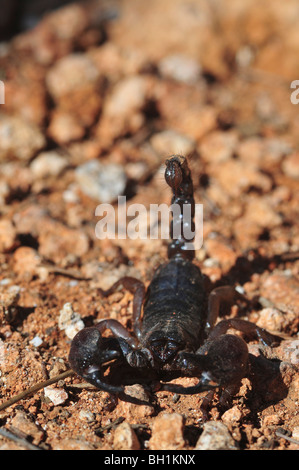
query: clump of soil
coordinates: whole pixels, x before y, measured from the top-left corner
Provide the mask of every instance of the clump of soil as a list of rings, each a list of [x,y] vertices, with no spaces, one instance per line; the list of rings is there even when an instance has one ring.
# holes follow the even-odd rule
[[[249,298],[249,306],[232,309],[222,315],[240,316],[284,337],[279,347],[261,351],[271,365],[269,375],[258,374],[260,347],[255,340],[250,343],[250,352],[256,358],[257,374],[253,379],[244,378],[240,390],[226,409],[221,409],[217,392],[205,416],[202,410],[206,393],[188,396],[148,390],[140,385],[132,385],[129,393],[144,400],[142,405],[126,402],[87,385],[77,376],[69,376],[1,411],[1,425],[12,434],[0,436],[0,449],[23,449],[31,445],[47,449],[246,449],[299,449],[298,386],[299,343],[298,336],[299,302],[299,229],[298,222],[299,192],[298,111],[290,85],[298,74],[297,3],[293,0],[287,6],[275,0],[261,7],[258,1],[233,2],[222,0],[212,5],[206,0],[182,2],[172,0],[144,2],[123,0],[112,2],[74,3],[46,15],[35,27],[0,45],[0,70],[5,89],[5,104],[0,106],[0,358],[2,403],[28,388],[68,370],[67,358],[72,337],[79,329],[109,316],[132,328],[132,295],[123,291],[104,299],[98,293],[98,287],[106,288],[123,275],[138,277],[148,285],[156,267],[166,259],[166,245],[162,240],[98,239],[96,207],[101,203],[113,204],[117,214],[117,196],[126,195],[128,203],[153,204],[170,203],[171,196],[163,177],[163,163],[168,156],[176,152],[188,156],[193,176],[196,202],[204,204],[203,246],[196,252],[196,261],[213,286],[233,284]],[[180,377],[176,382],[190,385],[194,379]]]

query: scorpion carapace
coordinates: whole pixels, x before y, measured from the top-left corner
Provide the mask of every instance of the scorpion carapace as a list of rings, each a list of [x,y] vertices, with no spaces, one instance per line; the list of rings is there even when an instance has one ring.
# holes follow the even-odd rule
[[[246,343],[239,335],[227,334],[227,329],[236,329],[248,335],[254,335],[267,344],[277,343],[278,338],[252,323],[238,318],[222,320],[215,326],[222,302],[231,304],[244,298],[231,286],[219,287],[211,291],[205,303],[206,294],[203,277],[199,268],[193,261],[192,239],[184,236],[185,230],[177,231],[181,234],[174,240],[172,227],[189,224],[190,233],[194,233],[194,215],[195,207],[191,175],[187,161],[183,156],[175,155],[166,160],[165,180],[173,191],[172,204],[176,204],[183,210],[184,205],[191,206],[191,217],[189,221],[183,220],[182,213],[173,213],[170,232],[172,238],[168,247],[168,261],[158,268],[147,290],[140,280],[130,277],[122,278],[106,291],[100,290],[101,295],[108,296],[121,286],[134,294],[133,305],[133,325],[134,331],[132,335],[119,321],[112,319],[106,319],[91,327],[84,328],[73,339],[69,355],[69,362],[73,370],[86,380],[102,390],[120,394],[124,392],[124,385],[111,385],[104,374],[104,366],[111,361],[126,361],[129,366],[142,370],[153,369],[161,377],[164,372],[171,371],[198,378],[198,385],[187,387],[170,383],[160,383],[160,389],[183,394],[192,394],[219,387],[227,393],[233,393],[240,385],[240,381],[248,372],[249,355]],[[108,328],[113,335],[105,338],[103,334]]]

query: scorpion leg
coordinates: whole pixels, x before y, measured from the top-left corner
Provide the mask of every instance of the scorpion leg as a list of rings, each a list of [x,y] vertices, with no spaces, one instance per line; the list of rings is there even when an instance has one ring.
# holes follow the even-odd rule
[[[268,332],[264,329],[259,327],[255,324],[246,320],[234,318],[220,321],[216,326],[214,326],[218,317],[221,304],[224,302],[232,306],[238,299],[244,302],[248,302],[248,299],[237,291],[234,287],[229,286],[217,287],[210,293],[208,303],[208,315],[206,325],[206,332],[208,335],[208,341],[209,341],[216,337],[226,333],[228,329],[232,328],[240,331],[246,334],[250,335],[254,334],[256,336],[262,341],[264,345],[272,345],[280,342],[281,338]]]
[[[234,329],[251,336],[254,335],[260,340],[261,340],[264,345],[269,346],[273,346],[279,344],[283,340],[279,336],[272,334],[263,328],[257,326],[256,324],[243,319],[233,318],[231,319],[226,319],[219,322],[214,328],[210,334],[207,343],[220,336],[225,334],[228,329]]]
[[[231,306],[238,300],[247,302],[249,301],[232,286],[222,286],[214,289],[211,292],[208,299],[208,313],[206,325],[205,329],[207,336],[214,326],[219,315],[220,307],[222,303],[226,303]]]
[[[110,295],[116,291],[120,286],[128,290],[134,294],[133,305],[133,325],[135,334],[139,340],[141,336],[141,320],[142,308],[145,296],[145,287],[143,283],[139,280],[132,277],[127,276],[120,279],[113,284],[109,289],[105,290],[99,288],[100,293],[105,297]]]

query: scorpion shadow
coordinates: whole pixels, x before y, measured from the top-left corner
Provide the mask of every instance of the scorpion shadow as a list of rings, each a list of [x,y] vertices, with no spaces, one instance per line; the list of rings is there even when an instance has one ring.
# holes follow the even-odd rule
[[[236,261],[227,273],[225,273],[217,283],[222,285],[227,284],[233,284],[237,283],[242,285],[250,280],[252,275],[256,273],[261,274],[267,270],[272,271],[281,265],[283,265],[288,262],[292,262],[299,259],[299,252],[289,253],[284,253],[279,255],[267,256],[261,255],[257,249],[250,249],[236,259]]]
[[[281,372],[281,365],[282,361],[278,359],[272,359],[266,358],[262,353],[258,356],[250,355],[250,370],[248,376],[251,382],[252,388],[248,395],[248,400],[250,404],[250,408],[253,413],[254,410],[261,411],[269,406],[277,403],[287,397],[288,393],[288,388],[284,382]]]

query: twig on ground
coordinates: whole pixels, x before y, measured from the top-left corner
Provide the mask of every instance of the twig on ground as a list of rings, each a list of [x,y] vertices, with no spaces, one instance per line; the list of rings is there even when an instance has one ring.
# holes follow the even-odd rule
[[[17,395],[8,400],[0,405],[0,411],[2,411],[12,405],[25,398],[50,385],[66,378],[75,374],[75,373],[72,369],[68,369],[68,370],[45,381],[36,384]]]

